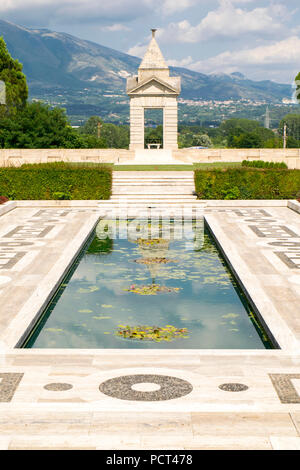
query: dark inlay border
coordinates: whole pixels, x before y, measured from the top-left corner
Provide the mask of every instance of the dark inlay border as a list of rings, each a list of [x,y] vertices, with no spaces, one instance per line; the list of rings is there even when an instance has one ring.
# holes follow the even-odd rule
[[[258,237],[263,238],[284,238],[288,237],[293,238],[299,238],[299,235],[298,235],[287,227],[281,225],[275,226],[269,225],[271,226],[260,227],[263,229],[264,227],[265,231],[265,233],[262,229],[261,231],[258,226],[255,226],[249,225],[249,227]]]
[[[10,402],[14,396],[15,392],[18,387],[20,382],[23,377],[24,373],[0,373],[0,402]]]
[[[50,383],[46,385],[45,384],[44,389],[45,389],[49,391],[65,391],[69,390],[73,388],[73,385],[66,383]]]
[[[231,392],[240,392],[248,390],[249,388],[247,385],[239,383],[227,383],[219,386],[220,389],[224,391]]]
[[[281,403],[286,404],[296,404],[300,403],[300,397],[297,392],[291,380],[294,379],[300,379],[300,374],[268,374],[276,391]]]
[[[0,263],[0,269],[12,269],[26,254],[26,252],[19,252],[17,251],[13,257],[10,257],[6,256],[4,252],[0,252],[0,260],[6,260],[8,261],[4,264],[5,263]]]
[[[286,266],[292,269],[300,269],[300,253],[295,255],[295,254],[292,253],[276,252],[275,253],[280,259],[282,261],[286,264]],[[292,259],[299,260],[299,264],[295,263]],[[289,258],[288,254],[292,255]]]

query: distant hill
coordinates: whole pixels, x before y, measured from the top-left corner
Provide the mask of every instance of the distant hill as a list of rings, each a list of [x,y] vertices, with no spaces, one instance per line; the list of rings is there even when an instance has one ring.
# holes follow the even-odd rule
[[[125,82],[128,75],[136,74],[140,59],[86,40],[82,40],[68,34],[55,32],[45,29],[29,29],[4,21],[0,20],[0,35],[4,37],[11,55],[23,63],[29,86],[31,99],[35,97],[46,99],[50,96],[59,95],[65,97],[68,105],[95,104],[95,93],[99,95],[106,93],[125,95]],[[197,100],[229,100],[250,99],[254,101],[261,100],[266,100],[272,103],[281,102],[283,98],[291,98],[291,89],[290,85],[278,84],[268,80],[260,82],[249,80],[239,73],[214,75],[206,75],[183,68],[171,67],[172,73],[182,77],[182,98]],[[93,100],[88,100],[89,92],[93,96]]]

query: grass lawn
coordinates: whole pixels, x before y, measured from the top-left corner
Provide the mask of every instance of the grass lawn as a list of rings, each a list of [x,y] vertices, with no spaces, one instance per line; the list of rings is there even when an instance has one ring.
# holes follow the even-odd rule
[[[173,164],[175,165],[115,165],[112,163],[105,163],[83,162],[69,162],[68,165],[75,167],[85,167],[96,168],[100,166],[105,167],[114,171],[193,171],[198,169],[203,170],[217,169],[230,168],[237,168],[241,167],[242,163],[226,162],[202,163],[187,164],[179,165]]]
[[[113,165],[113,171],[193,171],[197,169],[207,170],[212,169],[232,168],[236,168],[241,167],[241,162],[236,163],[224,162],[218,162],[214,163],[199,163],[183,165]]]

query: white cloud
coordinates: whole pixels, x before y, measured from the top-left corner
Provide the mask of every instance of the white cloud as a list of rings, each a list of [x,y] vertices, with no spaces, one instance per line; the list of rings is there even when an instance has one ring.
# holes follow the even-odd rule
[[[138,44],[130,48],[127,52],[127,54],[138,57],[142,58],[145,54],[148,46],[148,44]]]
[[[0,5],[0,13],[2,17],[8,18],[13,21],[23,23],[25,21],[29,24],[36,24],[37,22],[47,24],[52,21],[64,23],[66,20],[70,23],[89,21],[107,22],[107,20],[128,21],[149,14],[153,9],[154,0],[112,0],[108,1],[96,0],[60,0],[1,0]]]
[[[266,45],[234,51],[227,51],[205,60],[195,62],[188,67],[193,70],[205,73],[219,72],[230,73],[237,71],[242,71],[247,73],[255,71],[257,78],[266,78],[288,83],[292,81],[296,72],[299,68],[300,50],[300,39],[297,35],[292,37]]]
[[[111,32],[128,31],[131,31],[131,28],[128,27],[119,23],[114,23],[116,24],[105,26],[104,25],[101,29],[104,31]]]
[[[166,61],[168,66],[181,67],[186,67],[190,66],[194,62],[191,56],[189,56],[179,60],[175,59],[170,59]]]
[[[208,13],[197,26],[192,26],[188,20],[170,23],[167,28],[159,31],[158,35],[163,42],[171,42],[194,43],[211,39],[215,37],[227,37],[231,38],[239,36],[246,33],[260,33],[267,35],[277,33],[283,29],[282,18],[288,15],[287,7],[277,4],[272,4],[265,8],[255,8],[249,11],[235,6],[232,0],[220,0],[220,4],[217,9]]]
[[[197,0],[93,0],[54,0],[1,0],[0,5],[0,14],[14,21],[18,20],[22,23],[22,17],[28,24],[30,17],[32,24],[43,21],[46,25],[52,20],[63,22],[67,20],[71,23],[85,21],[98,21],[112,19],[132,20],[142,16],[148,17],[152,14],[160,14],[169,15],[179,11],[183,11],[197,3]]]
[[[197,3],[197,0],[164,0],[162,3],[161,9],[163,13],[167,15],[179,12],[187,9],[193,6]]]

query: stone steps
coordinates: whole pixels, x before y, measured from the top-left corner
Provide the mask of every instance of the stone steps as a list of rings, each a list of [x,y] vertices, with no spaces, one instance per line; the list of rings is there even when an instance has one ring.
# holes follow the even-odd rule
[[[147,172],[142,171],[138,172],[113,172],[112,196],[109,202],[103,201],[99,202],[99,207],[111,209],[121,207],[142,210],[151,207],[167,210],[171,208],[193,207],[194,206],[201,207],[201,201],[197,201],[196,196],[193,195],[194,187],[194,176],[193,172]]]
[[[151,206],[162,207],[160,206],[169,207],[184,207],[182,206],[191,207],[198,207],[206,205],[204,202],[196,200],[190,201],[170,201],[166,200],[158,201],[149,200],[137,202],[138,201],[125,201],[121,200],[119,201],[110,201],[112,202],[99,201],[98,207],[102,207],[107,206],[108,208],[119,207],[147,207]]]
[[[125,195],[119,194],[115,194],[117,195],[112,195],[110,201],[122,200],[126,200],[125,199],[134,201],[134,200],[138,202],[142,200],[156,200],[154,201],[168,200],[177,202],[192,201],[196,200],[196,197],[192,195],[178,194],[171,195],[165,194],[166,195],[154,194],[128,194],[126,198]]]
[[[123,188],[118,190],[119,191],[114,190],[112,195],[116,196],[117,195],[122,195],[124,198],[128,195],[134,196],[143,195],[146,197],[153,195],[160,195],[161,197],[165,196],[178,195],[186,195],[193,196],[193,192],[192,188],[175,188],[171,187],[165,189],[163,192],[161,188],[151,188],[139,187],[137,191],[137,189],[128,187]]]
[[[142,207],[147,206],[193,206],[200,205],[194,202],[196,201],[187,202],[183,202],[177,203],[179,202],[164,201],[160,202],[154,201],[148,200],[150,201],[134,202],[135,201],[120,202],[116,201],[116,202],[109,205],[109,207],[116,206],[123,206],[121,207],[130,206]]]
[[[136,186],[140,186],[144,185],[141,183],[147,183],[147,185],[152,186],[154,185],[159,186],[170,186],[168,185],[177,186],[191,186],[193,185],[193,181],[185,180],[187,181],[181,181],[183,180],[178,181],[170,180],[168,181],[164,180],[160,181],[154,180],[156,181],[151,181],[147,180],[138,182],[130,180],[125,180],[127,181],[114,181],[113,183],[114,187],[130,185]]]

